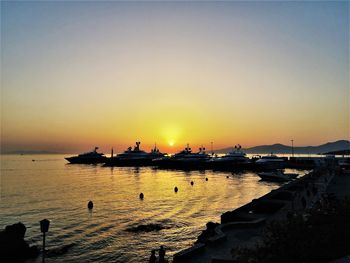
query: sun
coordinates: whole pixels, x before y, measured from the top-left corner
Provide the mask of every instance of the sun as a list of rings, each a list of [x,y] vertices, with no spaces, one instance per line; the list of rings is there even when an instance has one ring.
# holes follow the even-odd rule
[[[174,144],[174,141],[170,141],[168,142],[169,146],[172,146],[170,147],[174,146],[175,142]]]

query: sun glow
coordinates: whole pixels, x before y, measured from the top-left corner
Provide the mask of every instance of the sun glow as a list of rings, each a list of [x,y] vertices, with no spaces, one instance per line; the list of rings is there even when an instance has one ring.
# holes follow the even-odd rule
[[[175,142],[174,141],[170,141],[168,142],[169,146],[172,146],[170,147],[174,146]]]

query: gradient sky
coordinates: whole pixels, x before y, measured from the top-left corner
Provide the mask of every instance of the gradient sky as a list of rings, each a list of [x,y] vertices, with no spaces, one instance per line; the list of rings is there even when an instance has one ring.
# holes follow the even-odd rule
[[[139,139],[147,150],[156,142],[164,150],[170,152],[180,149],[188,142],[195,148],[202,144],[208,147],[213,140],[215,149],[239,143],[245,147],[280,142],[288,145],[293,138],[296,145],[315,145],[339,139],[349,139],[349,2],[295,2],[85,2],[7,2],[1,1],[1,145],[3,151],[20,150],[46,150],[76,152],[98,145],[107,152],[112,146],[119,152]]]

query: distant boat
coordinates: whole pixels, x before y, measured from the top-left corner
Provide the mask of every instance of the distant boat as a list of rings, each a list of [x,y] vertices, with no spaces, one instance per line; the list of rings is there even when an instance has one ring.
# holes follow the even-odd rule
[[[141,142],[136,142],[136,143],[133,149],[130,145],[127,150],[122,153],[115,156],[107,159],[105,166],[144,166],[153,165],[152,160],[158,158],[162,157],[166,154],[160,152],[158,148],[156,146],[148,153],[140,149],[140,146]]]
[[[104,163],[107,159],[107,157],[102,153],[97,153],[98,147],[95,147],[93,151],[81,154],[77,155],[79,156],[66,157],[65,159],[68,161],[73,164],[91,164]]]
[[[289,181],[295,179],[298,175],[299,174],[291,173],[284,173],[280,170],[276,170],[276,171],[258,173],[259,177],[263,180],[272,181]]]

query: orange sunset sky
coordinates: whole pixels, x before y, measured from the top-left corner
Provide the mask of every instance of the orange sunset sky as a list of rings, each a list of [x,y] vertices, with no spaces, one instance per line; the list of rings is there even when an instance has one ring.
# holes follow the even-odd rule
[[[289,145],[292,138],[297,145],[315,145],[340,139],[349,139],[349,6],[348,2],[170,2],[1,2],[1,152],[20,150],[43,150],[63,152],[81,152],[97,146],[108,153],[112,146],[118,153],[139,139],[142,143],[141,147],[148,150],[156,143],[162,151],[175,152],[189,143],[195,149],[202,144],[208,148],[213,140],[215,148],[227,147],[239,143],[244,147],[281,142]]]

